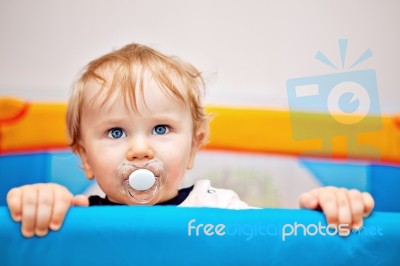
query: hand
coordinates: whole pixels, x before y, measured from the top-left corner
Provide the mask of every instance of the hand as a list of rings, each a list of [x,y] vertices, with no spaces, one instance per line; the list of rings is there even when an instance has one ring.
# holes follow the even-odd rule
[[[17,222],[21,222],[21,229],[22,235],[28,238],[35,235],[40,236],[44,236],[48,233],[49,229],[54,231],[59,230],[70,207],[73,206],[88,206],[89,202],[87,197],[82,195],[74,196],[64,187],[57,184],[48,183],[46,184],[40,184],[26,185],[11,189],[7,195],[7,202],[12,219]]]
[[[363,224],[363,218],[369,216],[373,209],[375,204],[373,198],[369,193],[360,191],[353,189],[349,190],[344,188],[330,187],[320,187],[303,194],[300,197],[300,207],[311,209],[321,208],[326,217],[328,224],[349,224],[346,228],[358,230]]]

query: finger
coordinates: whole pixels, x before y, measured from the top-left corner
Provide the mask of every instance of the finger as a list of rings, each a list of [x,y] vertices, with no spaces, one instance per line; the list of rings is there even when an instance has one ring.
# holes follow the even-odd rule
[[[371,213],[375,205],[374,199],[372,197],[369,193],[365,192],[362,193],[364,204],[364,217],[368,217]]]
[[[35,230],[35,234],[38,236],[45,236],[48,232],[50,220],[52,213],[53,206],[54,200],[54,193],[52,189],[52,187],[46,186],[41,186],[43,187],[39,187],[38,194],[38,201],[36,217]]]
[[[87,196],[83,195],[77,195],[73,197],[72,201],[72,205],[75,206],[80,206],[85,207],[89,206],[89,200]]]
[[[37,209],[37,199],[38,199],[37,195],[37,191],[36,187],[29,185],[21,187],[22,191],[22,217],[21,221],[22,221],[21,229],[23,236],[27,237],[31,237],[34,235],[35,231],[35,225]]]
[[[71,207],[72,201],[72,195],[68,190],[63,187],[59,187],[58,191],[55,191],[54,196],[54,203],[53,210],[50,222],[50,229],[55,231],[59,230],[70,207]]]
[[[342,225],[340,227],[344,229],[349,229],[352,223],[352,216],[351,212],[350,201],[348,197],[348,191],[349,190],[341,188],[343,189],[338,189],[336,190],[336,194],[338,209],[338,224]],[[348,235],[349,230],[343,230],[339,231],[340,236],[341,235]]]
[[[318,204],[318,200],[317,196],[314,192],[314,190],[311,191],[306,193],[301,194],[299,200],[299,204],[301,208],[313,209],[317,209],[319,207]]]
[[[318,198],[319,204],[322,210],[326,217],[328,225],[329,224],[338,224],[338,208],[337,204],[336,195],[334,192],[334,189],[328,188],[324,188],[318,191]]]
[[[22,189],[20,188],[13,188],[8,192],[7,197],[7,203],[10,213],[11,216],[14,221],[19,222],[21,221],[22,211]]]
[[[363,221],[364,203],[362,194],[357,190],[353,189],[349,191],[348,195],[350,203],[351,212],[352,216],[352,221],[351,228],[353,228],[357,230],[363,225]]]
[[[319,207],[318,198],[314,191],[309,191],[311,192],[304,193],[300,195],[299,203],[301,208],[313,209],[317,209]]]

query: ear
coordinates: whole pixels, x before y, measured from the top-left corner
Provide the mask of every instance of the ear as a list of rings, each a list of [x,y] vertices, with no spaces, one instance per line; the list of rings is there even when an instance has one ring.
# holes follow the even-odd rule
[[[80,146],[79,149],[78,153],[81,159],[84,170],[86,177],[90,180],[94,178],[94,175],[90,165],[87,158],[86,153],[83,147]]]
[[[206,131],[203,129],[199,129],[192,141],[192,145],[190,154],[188,162],[187,169],[189,170],[193,168],[195,156],[199,149],[201,142],[202,144],[206,136]]]

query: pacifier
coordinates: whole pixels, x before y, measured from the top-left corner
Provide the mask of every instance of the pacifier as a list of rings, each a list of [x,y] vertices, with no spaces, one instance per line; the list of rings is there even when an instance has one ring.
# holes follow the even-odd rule
[[[166,178],[167,174],[164,164],[159,160],[155,159],[146,163],[143,165],[137,165],[130,163],[122,163],[117,169],[117,179],[119,191],[129,198],[134,202],[144,204],[149,202],[156,197],[165,185]]]

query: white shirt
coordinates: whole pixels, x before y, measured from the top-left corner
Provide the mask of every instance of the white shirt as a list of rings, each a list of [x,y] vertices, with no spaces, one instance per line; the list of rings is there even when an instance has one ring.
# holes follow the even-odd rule
[[[209,180],[199,180],[194,185],[193,189],[185,200],[178,206],[181,207],[209,207],[231,209],[244,209],[253,208],[248,206],[245,202],[241,201],[238,195],[234,191],[227,189],[221,189],[212,187]]]

